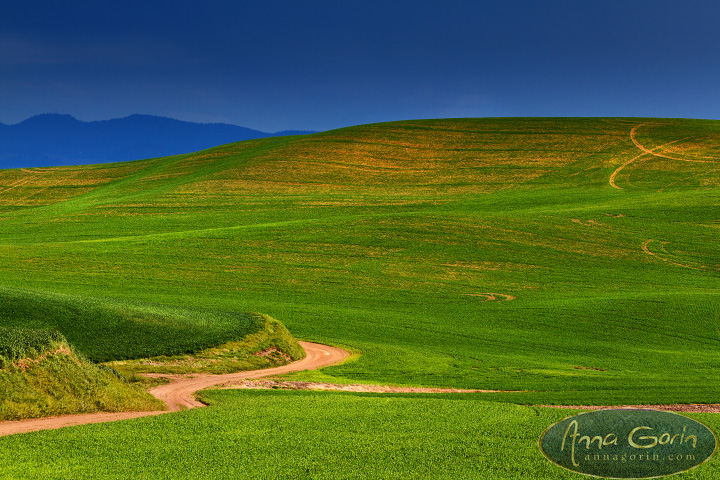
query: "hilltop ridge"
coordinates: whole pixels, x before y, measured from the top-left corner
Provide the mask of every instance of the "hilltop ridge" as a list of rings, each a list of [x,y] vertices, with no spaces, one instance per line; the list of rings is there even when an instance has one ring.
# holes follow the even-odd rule
[[[418,386],[523,391],[504,396],[528,403],[671,403],[720,401],[716,382],[718,284],[717,231],[720,178],[720,121],[631,118],[504,118],[419,120],[355,126],[309,135],[255,139],[172,157],[99,165],[0,171],[0,285],[63,294],[237,312],[261,312],[281,321],[298,338],[350,346],[364,353],[358,360],[333,368],[332,375],[348,380]],[[668,378],[668,368],[684,372]],[[661,363],[647,362],[661,353]]]

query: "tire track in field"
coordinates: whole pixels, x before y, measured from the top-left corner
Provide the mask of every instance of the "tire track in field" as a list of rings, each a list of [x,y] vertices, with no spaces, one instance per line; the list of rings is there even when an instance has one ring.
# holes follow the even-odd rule
[[[24,177],[15,182],[11,183],[8,187],[2,190],[0,190],[0,194],[2,194],[13,189],[21,186],[25,184],[35,177]],[[25,171],[27,170],[22,170]]]
[[[690,159],[674,157],[658,152],[660,150],[672,144],[693,138],[692,136],[674,140],[650,149],[647,148],[637,140],[637,130],[641,127],[648,125],[649,124],[645,123],[633,126],[630,132],[630,137],[633,143],[642,153],[625,162],[612,173],[609,180],[610,185],[614,188],[619,189],[624,189],[617,185],[615,180],[619,172],[629,165],[633,163],[637,160],[647,155],[674,160],[697,163],[715,163],[718,161],[708,160]],[[711,157],[702,157],[705,158],[713,158]]]
[[[706,270],[706,267],[697,267],[676,262],[652,252],[649,248],[649,244],[656,240],[652,239],[647,239],[649,240],[644,241],[641,247],[644,253],[650,256],[652,256],[667,263],[678,266],[698,270]]]
[[[45,170],[30,170],[26,168],[20,168],[19,170],[25,173],[29,174],[29,176],[24,177],[13,183],[3,190],[0,190],[0,195],[1,195],[9,191],[22,186],[33,180],[37,179],[42,176],[42,174],[46,173]],[[20,200],[24,200],[41,192],[47,190],[47,187],[41,189],[22,198],[16,198],[14,202],[6,204],[9,205],[16,205]]]
[[[645,153],[658,157],[681,161],[700,163],[715,163],[711,160],[707,160],[691,159],[674,157],[657,152],[657,150],[674,143],[692,138],[692,136],[682,138],[682,139],[675,140],[659,146],[652,149],[648,149],[639,142],[636,137],[636,129],[647,124],[642,124],[632,128],[630,135],[631,139],[636,146],[638,148]],[[704,158],[713,158],[711,157],[701,157]]]
[[[0,421],[0,436],[95,423],[102,423],[157,415],[206,406],[195,399],[195,393],[199,390],[230,382],[235,382],[245,379],[253,379],[267,376],[320,368],[339,363],[349,357],[350,353],[340,348],[308,342],[298,342],[306,352],[306,358],[278,367],[219,375],[205,374],[185,376],[177,376],[168,384],[155,387],[149,391],[152,395],[166,403],[168,410],[162,411],[130,412],[100,412],[85,414],[78,414],[13,421]]]
[[[462,294],[468,296],[472,296],[484,298],[484,301],[497,301],[495,300],[504,301],[511,301],[516,299],[517,297],[508,294],[492,293],[472,293],[468,294]]]

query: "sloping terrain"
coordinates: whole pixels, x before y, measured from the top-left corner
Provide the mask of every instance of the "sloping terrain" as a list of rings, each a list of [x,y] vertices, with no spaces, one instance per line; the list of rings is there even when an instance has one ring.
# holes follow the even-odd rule
[[[70,343],[91,360],[98,362],[188,353],[216,346],[225,342],[239,340],[246,336],[263,330],[263,321],[250,314],[183,308],[149,303],[131,302],[58,294],[48,292],[0,287],[0,323],[6,327],[25,327],[60,330]]]
[[[459,119],[401,122],[353,127],[314,135],[247,141],[184,156],[108,165],[0,171],[0,281],[6,292],[29,291],[47,298],[94,298],[109,302],[233,312],[260,311],[280,320],[299,338],[348,346],[363,354],[339,366],[292,375],[294,380],[334,383],[371,383],[513,392],[433,394],[221,391],[202,394],[214,407],[137,420],[1,438],[0,472],[25,478],[212,477],[288,478],[580,478],[547,462],[536,446],[542,430],[571,412],[516,404],[608,404],[718,403],[720,276],[720,122],[664,119]],[[683,476],[716,479],[720,468],[715,460]],[[715,414],[692,414],[717,431],[720,425]],[[205,319],[207,330],[222,331],[212,318]]]
[[[12,397],[18,397],[18,392],[7,388],[7,382],[0,400],[0,436],[4,436],[46,430],[140,418],[206,406],[194,397],[199,390],[230,382],[309,369],[314,369],[340,362],[350,354],[339,348],[305,342],[300,342],[298,348],[307,353],[300,360],[279,366],[219,375],[195,374],[173,377],[166,383],[158,385],[149,390],[151,397],[127,386],[119,392],[108,389],[96,390],[85,388],[80,395],[72,391],[79,378],[71,372],[64,378],[56,376],[50,384],[45,386],[45,395],[61,405],[53,410],[48,410],[47,399],[39,398],[38,392],[31,398],[22,398],[20,402],[8,401]],[[31,363],[47,363],[47,359],[62,353],[70,357],[73,356],[65,344],[63,351],[48,352],[40,358],[24,359],[17,363],[24,372]],[[25,377],[26,383],[40,384],[42,375],[38,375],[38,369],[31,369]],[[18,420],[32,414],[36,415],[49,412],[64,414],[59,416]],[[13,377],[5,372],[0,369],[0,382]],[[92,407],[103,412],[66,415],[70,413],[93,411]],[[66,358],[65,364],[69,360],[77,364],[83,363],[76,358]],[[128,401],[121,393],[134,392]],[[112,408],[108,409],[107,400],[113,400]],[[1,421],[5,417],[12,418],[12,421]],[[158,410],[162,406],[166,411]],[[105,368],[105,373],[112,371]],[[145,403],[139,402],[141,398]]]
[[[353,127],[313,135],[253,140],[177,157],[98,166],[0,171],[0,284],[77,295],[232,311],[261,311],[281,320],[298,337],[350,345],[364,352],[359,360],[328,370],[341,380],[462,388],[529,391],[508,400],[549,403],[672,403],[688,401],[719,402],[716,375],[720,345],[717,329],[719,256],[717,251],[720,172],[720,123],[709,121],[647,119],[463,119],[400,122]]]
[[[156,410],[163,405],[144,392],[140,386],[149,381],[133,375],[139,372],[190,373],[204,372],[225,373],[279,366],[303,358],[306,354],[282,323],[265,315],[173,307],[161,305],[55,294],[46,292],[0,287],[0,421],[75,413],[138,411]],[[99,367],[91,362],[107,362]],[[136,383],[131,385],[126,378],[133,378]]]
[[[84,413],[100,411],[114,412],[140,410],[160,410],[165,406],[140,389],[131,385],[114,371],[96,366],[72,350],[63,336],[56,332],[30,329],[14,329],[2,327],[0,333],[0,420],[12,420],[75,413]]]

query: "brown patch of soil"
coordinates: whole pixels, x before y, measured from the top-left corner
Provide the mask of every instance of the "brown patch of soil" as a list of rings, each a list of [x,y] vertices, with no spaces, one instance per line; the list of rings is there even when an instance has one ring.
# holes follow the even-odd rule
[[[267,349],[259,352],[256,352],[251,355],[256,356],[267,358],[275,363],[288,363],[292,361],[292,358],[286,353],[276,347],[271,347]]]
[[[585,226],[603,226],[605,225],[601,223],[591,219],[584,222],[579,219],[575,218],[572,218],[571,221],[577,224],[579,224]]]
[[[220,389],[269,389],[302,390],[341,391],[351,392],[374,393],[500,393],[498,392],[506,393],[511,391],[498,390],[460,389],[425,387],[407,387],[384,385],[356,384],[337,384],[316,382],[294,381],[270,380],[248,380],[244,379],[236,382],[230,382],[221,386]]]

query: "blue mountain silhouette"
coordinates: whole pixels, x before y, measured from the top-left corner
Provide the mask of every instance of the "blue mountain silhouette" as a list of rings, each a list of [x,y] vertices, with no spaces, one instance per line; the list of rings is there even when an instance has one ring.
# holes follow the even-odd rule
[[[69,115],[55,114],[42,114],[13,125],[0,124],[0,169],[12,168],[90,164],[126,161],[188,153],[232,142],[274,136],[313,133],[308,131],[287,131],[268,133],[233,125],[217,123],[205,124],[186,122],[163,117],[144,115],[132,115],[124,118],[102,121],[83,122]]]

